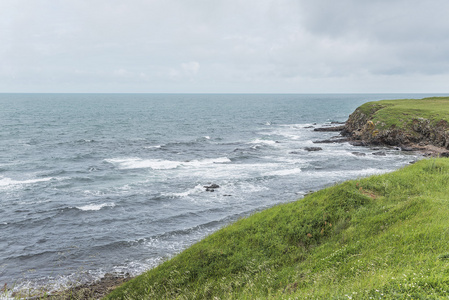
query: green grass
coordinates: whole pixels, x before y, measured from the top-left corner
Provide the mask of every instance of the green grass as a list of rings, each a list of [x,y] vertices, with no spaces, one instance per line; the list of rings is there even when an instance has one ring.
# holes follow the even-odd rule
[[[434,98],[414,99],[392,100],[385,100],[365,103],[359,108],[365,115],[372,116],[372,121],[376,124],[380,124],[376,127],[379,129],[384,129],[393,127],[403,127],[411,124],[414,119],[428,119],[435,123],[442,120],[449,122],[449,97],[432,97]]]
[[[112,292],[106,299],[437,299],[449,297],[449,158],[423,160],[392,173],[347,182],[313,193],[296,202],[280,205],[255,214],[224,228],[192,246],[159,266],[139,276]]]

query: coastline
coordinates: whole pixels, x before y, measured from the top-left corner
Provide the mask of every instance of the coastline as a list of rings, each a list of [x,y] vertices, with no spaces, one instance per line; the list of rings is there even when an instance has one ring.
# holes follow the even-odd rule
[[[121,284],[133,278],[130,277],[124,277],[108,274],[105,277],[94,283],[77,286],[53,295],[48,295],[46,299],[75,299],[71,296],[67,298],[66,294],[74,295],[78,295],[81,297],[76,299],[97,299],[106,295],[115,288]],[[378,143],[372,143],[371,142],[349,137],[347,141],[352,144],[363,143],[359,146],[375,146],[398,147],[398,150],[407,151],[412,151],[420,153],[424,156],[434,157],[443,155],[448,152],[446,148],[430,144],[415,143],[411,143],[395,145]],[[343,130],[336,130],[338,126],[334,127],[322,128],[330,130],[315,130],[318,131],[340,131],[340,135]],[[25,298],[28,299],[40,299],[38,295],[37,297]]]
[[[241,299],[256,298],[317,298],[321,299],[346,298],[349,291],[359,299],[380,298],[408,298],[412,295],[417,298],[433,295],[437,298],[448,296],[446,273],[449,255],[447,251],[447,235],[442,237],[441,230],[447,227],[448,209],[441,197],[447,193],[447,174],[449,163],[447,159],[420,160],[416,163],[390,173],[347,181],[318,191],[309,195],[302,201],[296,201],[267,209],[224,228],[191,247],[171,260],[113,291],[105,299],[122,299],[128,297],[135,299],[191,297],[197,299],[217,297]]]
[[[410,143],[406,145],[398,145],[394,146],[387,144],[377,143],[373,143],[369,141],[357,139],[347,134],[345,125],[340,126],[335,126],[315,128],[314,131],[323,132],[339,132],[340,136],[335,137],[332,139],[321,141],[315,141],[315,143],[338,143],[347,142],[353,146],[370,147],[376,146],[377,147],[382,147],[395,148],[402,151],[407,152],[416,152],[421,154],[426,157],[449,157],[449,151],[444,147],[428,144]]]
[[[108,273],[95,282],[76,285],[59,291],[45,292],[37,292],[37,295],[28,295],[24,292],[16,292],[11,294],[12,297],[27,300],[38,300],[42,299],[57,300],[83,300],[100,299],[107,295],[116,288],[122,284],[136,277],[128,274],[118,274]]]

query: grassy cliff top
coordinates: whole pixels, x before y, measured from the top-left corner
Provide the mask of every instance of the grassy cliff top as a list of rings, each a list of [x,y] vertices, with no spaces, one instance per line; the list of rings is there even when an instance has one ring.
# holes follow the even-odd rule
[[[371,116],[373,122],[381,124],[380,128],[385,128],[393,126],[391,125],[400,126],[410,123],[413,119],[427,119],[436,122],[443,120],[449,122],[449,97],[431,97],[433,98],[415,99],[391,100],[385,100],[365,103],[358,109],[368,116]]]
[[[347,182],[313,193],[298,201],[277,206],[245,218],[214,233],[157,267],[139,276],[112,292],[106,299],[314,299],[419,299],[449,298],[449,158],[423,160],[392,173]],[[432,105],[437,110],[440,100],[424,100],[428,105],[416,104],[416,109],[424,110]],[[402,101],[394,102],[400,106]]]

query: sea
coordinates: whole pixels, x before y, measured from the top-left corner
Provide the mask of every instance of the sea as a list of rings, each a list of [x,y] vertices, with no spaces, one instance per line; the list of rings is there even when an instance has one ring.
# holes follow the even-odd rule
[[[39,288],[60,289],[71,284],[93,282],[108,273],[137,275],[156,266],[217,230],[239,219],[279,204],[299,200],[306,194],[347,180],[393,171],[421,158],[418,154],[405,152],[392,148],[379,149],[353,146],[348,143],[315,143],[336,137],[339,132],[316,132],[314,128],[333,126],[345,121],[356,108],[364,102],[385,99],[422,98],[433,94],[0,94],[0,284],[14,290]],[[306,147],[321,147],[320,151],[307,151]],[[213,184],[220,187],[207,190]]]

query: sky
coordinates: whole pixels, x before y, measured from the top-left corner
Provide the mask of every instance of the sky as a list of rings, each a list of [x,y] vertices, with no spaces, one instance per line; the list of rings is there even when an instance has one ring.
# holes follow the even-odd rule
[[[0,0],[0,92],[133,93],[449,93],[449,0],[415,1],[411,0],[160,0]]]

